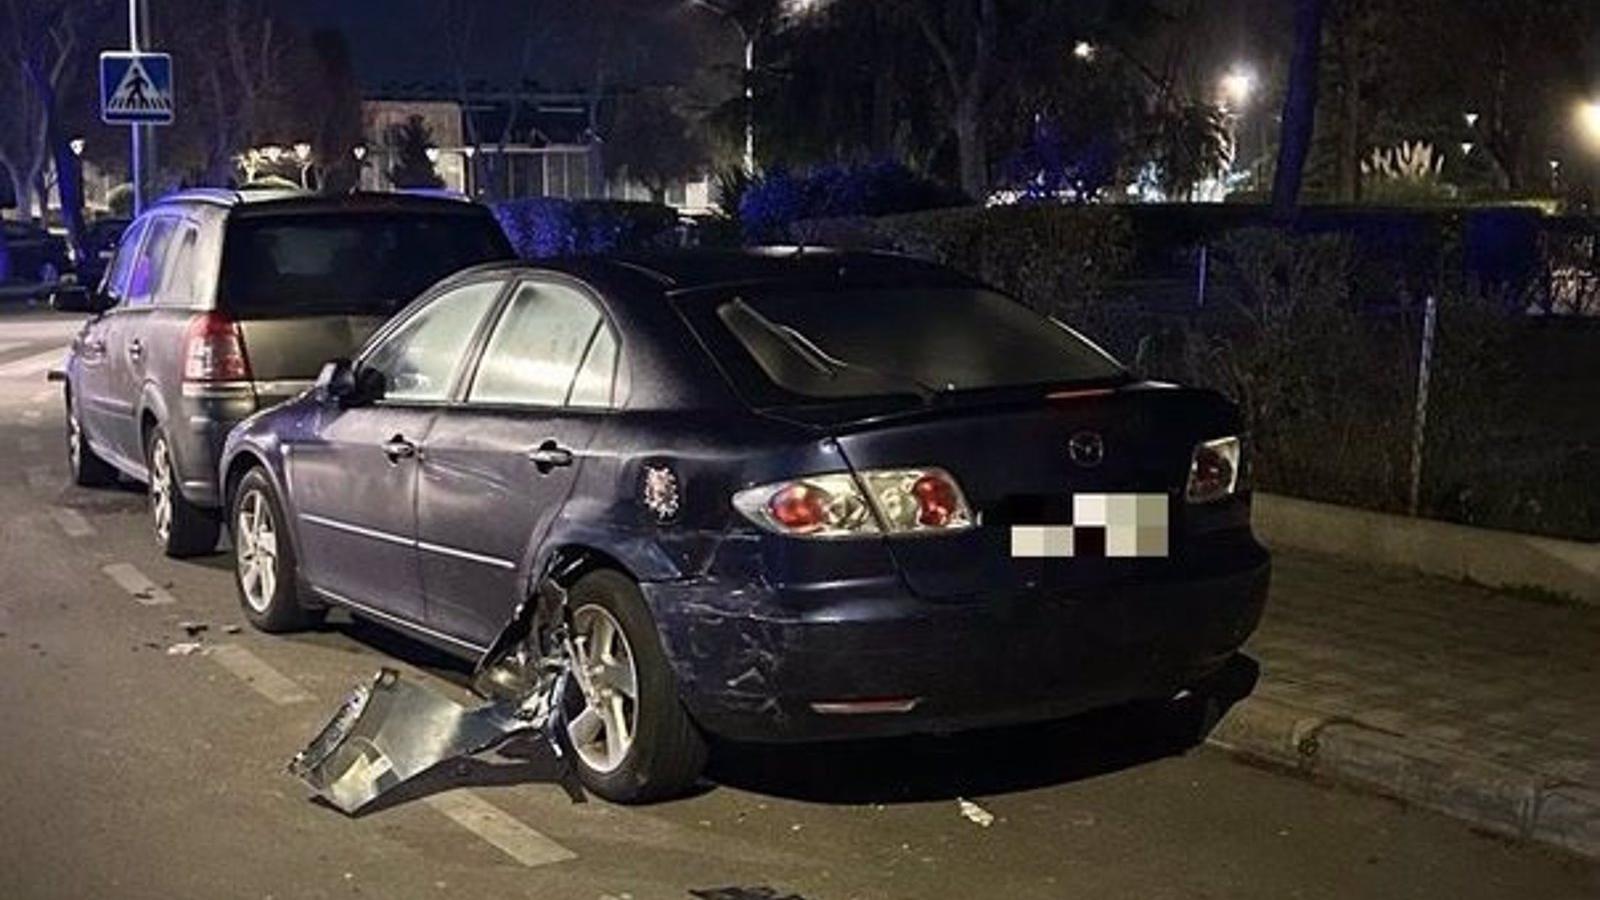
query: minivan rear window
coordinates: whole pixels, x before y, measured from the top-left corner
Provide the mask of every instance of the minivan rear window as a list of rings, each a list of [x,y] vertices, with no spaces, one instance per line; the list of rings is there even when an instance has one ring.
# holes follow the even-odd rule
[[[250,216],[229,223],[223,259],[221,306],[237,316],[263,316],[309,314],[390,315],[441,278],[467,266],[508,257],[512,254],[497,223],[488,215],[393,213]]]
[[[1007,388],[1125,381],[1127,371],[1097,347],[1063,325],[1003,295],[986,290],[966,288],[898,289],[894,288],[801,294],[748,292],[719,301],[714,308],[688,312],[691,323],[726,365],[730,356],[748,358],[756,382],[734,375],[747,399],[758,406],[909,394],[931,399],[939,395]]]

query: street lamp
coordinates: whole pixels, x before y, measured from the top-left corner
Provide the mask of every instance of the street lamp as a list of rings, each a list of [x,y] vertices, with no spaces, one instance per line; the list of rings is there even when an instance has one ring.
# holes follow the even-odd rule
[[[1086,40],[1079,40],[1073,45],[1072,53],[1075,58],[1083,62],[1092,62],[1098,51],[1094,44]]]
[[[302,189],[308,188],[308,174],[312,164],[312,146],[307,142],[301,141],[293,145],[293,154],[299,165],[300,173],[300,181]]]
[[[1600,100],[1591,100],[1580,104],[1577,111],[1577,120],[1580,131],[1587,142],[1596,150],[1600,150]]]
[[[69,140],[69,148],[75,157],[81,157],[85,151],[86,145],[86,140],[80,136]]]
[[[438,147],[430,146],[425,149],[425,155],[430,163],[437,163],[440,158],[440,151]]]
[[[365,145],[359,144],[351,148],[351,153],[353,157],[358,164],[362,162],[366,157],[368,148]]]
[[[1468,128],[1475,128],[1476,124],[1480,117],[1478,113],[1470,111],[1463,113],[1463,118]]]
[[[1222,77],[1220,84],[1221,94],[1225,108],[1238,109],[1247,105],[1255,89],[1255,75],[1249,69],[1236,65]]]

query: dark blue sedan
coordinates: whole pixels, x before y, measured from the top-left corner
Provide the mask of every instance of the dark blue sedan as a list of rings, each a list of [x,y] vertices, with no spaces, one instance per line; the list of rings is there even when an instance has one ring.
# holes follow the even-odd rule
[[[1073,330],[950,270],[895,256],[778,251],[479,266],[439,283],[376,334],[353,364],[328,366],[318,387],[237,427],[223,459],[243,606],[255,625],[272,632],[314,624],[329,607],[344,607],[467,657],[484,654],[557,554],[577,561],[567,592],[581,691],[570,691],[563,729],[583,781],[600,795],[627,802],[667,796],[692,784],[705,760],[705,734],[752,740],[802,740],[950,730],[1061,717],[1113,703],[1170,697],[1223,667],[1259,622],[1268,583],[1269,557],[1251,534],[1238,411],[1216,394],[1139,380]]]

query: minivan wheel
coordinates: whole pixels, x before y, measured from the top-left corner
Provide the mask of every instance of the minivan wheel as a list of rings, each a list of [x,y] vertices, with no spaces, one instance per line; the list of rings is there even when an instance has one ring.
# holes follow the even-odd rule
[[[110,485],[116,481],[116,471],[96,454],[88,443],[73,395],[68,391],[66,398],[67,411],[66,422],[66,437],[69,468],[75,485],[86,487],[97,487]]]
[[[706,743],[679,700],[675,678],[667,661],[654,624],[637,586],[629,578],[611,570],[598,570],[581,577],[569,592],[575,659],[567,691],[562,699],[563,726],[557,734],[582,783],[597,795],[614,802],[638,803],[674,797],[688,791],[699,777],[706,760]]]
[[[271,484],[260,468],[254,468],[244,475],[234,493],[229,518],[235,553],[235,582],[245,615],[254,627],[267,632],[287,632],[314,626],[324,617],[326,609],[302,607],[298,599],[297,565],[291,540],[285,530],[285,519]]]
[[[158,426],[150,429],[147,439],[148,490],[153,527],[158,544],[169,557],[185,557],[209,553],[214,550],[220,536],[220,522],[215,514],[192,504],[183,496],[170,442],[163,429]]]

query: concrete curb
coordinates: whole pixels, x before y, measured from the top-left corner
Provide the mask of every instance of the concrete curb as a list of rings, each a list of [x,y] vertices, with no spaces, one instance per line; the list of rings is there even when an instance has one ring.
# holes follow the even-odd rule
[[[1551,844],[1592,859],[1600,859],[1600,790],[1568,783],[1420,739],[1376,729],[1349,718],[1332,717],[1265,698],[1250,697],[1235,705],[1211,733],[1207,742],[1226,751],[1289,766],[1299,771],[1371,787],[1384,794],[1470,822],[1489,831],[1512,837]]]
[[[1253,499],[1253,526],[1265,543],[1414,569],[1427,574],[1505,588],[1534,587],[1600,606],[1600,544],[1562,540],[1381,513],[1257,492]]]

